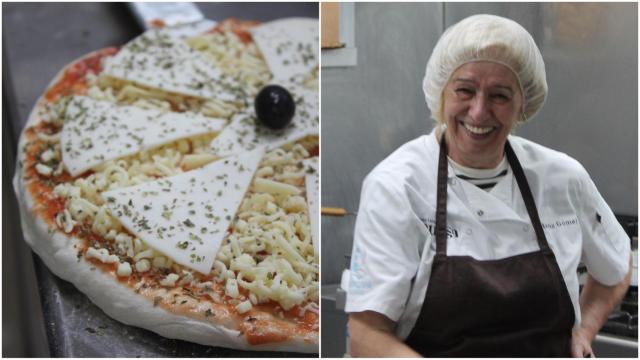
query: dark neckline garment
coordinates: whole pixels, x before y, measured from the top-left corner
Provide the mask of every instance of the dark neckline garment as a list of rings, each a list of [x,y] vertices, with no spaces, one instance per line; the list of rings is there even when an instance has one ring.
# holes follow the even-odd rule
[[[570,357],[570,341],[575,318],[573,306],[564,280],[554,255],[547,242],[529,186],[521,166],[508,141],[505,147],[505,152],[521,193],[541,250],[496,260],[477,260],[469,256],[446,256],[447,234],[446,230],[447,200],[447,147],[443,136],[440,146],[438,169],[436,221],[436,249],[429,282],[420,314],[413,329],[406,340],[407,345],[426,357]]]

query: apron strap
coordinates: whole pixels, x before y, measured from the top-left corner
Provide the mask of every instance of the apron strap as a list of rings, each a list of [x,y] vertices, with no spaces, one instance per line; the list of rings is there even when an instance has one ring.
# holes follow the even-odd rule
[[[438,166],[437,185],[436,225],[435,229],[436,241],[436,255],[446,256],[447,234],[447,201],[448,171],[447,148],[444,132],[440,142],[440,150]],[[528,182],[518,159],[508,140],[505,145],[505,152],[524,201],[528,214],[534,229],[541,252],[550,250],[538,213]]]
[[[436,255],[446,256],[447,234],[447,197],[448,171],[447,148],[444,131],[442,137],[440,144],[440,150],[438,166],[437,187],[436,225],[435,229],[436,241]]]
[[[519,161],[508,140],[505,145],[505,152],[509,163],[512,169],[526,207],[529,216],[535,231],[537,240],[541,251],[545,251],[549,250],[548,242],[545,235],[539,216],[536,205],[527,180],[523,170]]]

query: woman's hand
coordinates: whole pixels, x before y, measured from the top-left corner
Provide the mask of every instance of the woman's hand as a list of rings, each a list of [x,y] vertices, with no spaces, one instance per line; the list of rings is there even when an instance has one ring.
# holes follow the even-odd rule
[[[572,334],[571,349],[573,357],[587,357],[587,355],[594,357],[591,347],[591,343],[600,329],[607,320],[609,315],[615,308],[627,292],[630,282],[632,267],[632,260],[630,257],[629,262],[629,271],[625,278],[618,284],[611,286],[607,286],[600,283],[589,274],[580,296],[580,305],[582,318],[580,327],[572,329]]]
[[[351,313],[349,317],[349,338],[350,352],[352,357],[394,357],[398,358],[415,357],[422,357],[405,344],[394,335],[393,330],[395,327],[395,323],[384,315],[371,311],[356,313]]]
[[[593,351],[591,347],[591,342],[590,337],[585,329],[580,327],[572,329],[571,350],[571,356],[575,358],[594,357]]]

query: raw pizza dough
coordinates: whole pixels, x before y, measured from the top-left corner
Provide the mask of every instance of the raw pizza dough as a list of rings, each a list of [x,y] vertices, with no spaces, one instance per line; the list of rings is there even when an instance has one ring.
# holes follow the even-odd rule
[[[87,95],[123,105],[144,108],[165,107],[164,112],[197,110],[204,115],[208,105],[217,116],[230,122],[234,116],[250,117],[253,110],[247,96],[269,81],[269,76],[257,80],[234,95],[245,95],[244,101],[229,101],[233,96],[209,104],[198,94],[164,93],[151,83],[141,84],[125,79],[109,79],[107,85],[101,84],[100,73],[91,75],[91,68],[105,70],[117,49],[106,49],[86,56],[72,63],[58,74],[33,109],[19,143],[18,165],[13,184],[19,200],[24,239],[56,275],[71,282],[110,316],[126,324],[146,328],[163,336],[209,345],[248,350],[275,351],[318,352],[318,256],[313,239],[306,198],[302,209],[300,200],[305,194],[304,166],[296,164],[299,174],[289,165],[272,165],[280,162],[301,163],[317,155],[317,114],[301,137],[288,139],[288,144],[268,147],[274,142],[272,133],[262,145],[259,136],[252,149],[263,147],[261,166],[254,170],[252,185],[243,190],[242,201],[236,205],[237,212],[228,217],[229,228],[210,273],[173,262],[170,254],[164,254],[146,245],[133,230],[118,224],[101,232],[95,220],[100,215],[112,222],[119,220],[114,214],[105,215],[85,203],[71,184],[77,184],[76,179],[98,176],[106,165],[102,164],[77,177],[71,177],[62,165],[61,144],[56,147],[56,134],[50,134],[54,120],[47,114],[65,116],[64,110],[52,108],[52,103],[75,94]],[[169,153],[183,161],[170,174],[141,174],[141,183],[173,178],[215,162],[231,159],[230,154],[215,154],[208,142],[221,132],[194,139],[178,137],[172,142],[145,148],[147,158]],[[260,225],[275,239],[268,243],[265,250],[243,252],[234,236],[254,225],[252,218],[274,217],[273,223],[286,223],[285,218],[295,218],[295,229],[274,230],[273,224],[263,220]],[[207,47],[206,41],[227,41],[231,38],[247,45],[245,29],[233,22],[222,22],[213,33],[194,38],[174,37],[183,46]],[[296,74],[297,82],[288,85],[308,97],[315,90],[317,102],[317,76],[312,73],[302,77]],[[232,74],[234,69],[216,69],[213,61],[211,74],[227,73],[225,81],[246,81],[246,74]],[[124,158],[132,168],[135,161],[144,163],[145,156],[134,154]],[[252,278],[235,279],[242,271],[242,266],[255,273]],[[102,190],[127,189],[117,184],[102,184]],[[210,49],[197,51],[200,67]],[[265,269],[273,270],[258,285],[259,273]],[[234,152],[241,154],[252,151],[237,143]],[[136,91],[144,93],[136,100],[127,99]],[[287,276],[302,287],[304,291],[284,280]],[[257,241],[249,235],[242,238],[244,242]],[[79,72],[70,85],[63,82]],[[195,164],[187,165],[185,158],[190,155]],[[123,160],[117,157],[105,163],[112,164]],[[119,94],[109,94],[112,89],[118,89]],[[78,78],[85,86],[76,86]],[[180,149],[187,142],[189,150]],[[43,164],[53,162],[55,168]],[[117,245],[115,237],[123,241]]]

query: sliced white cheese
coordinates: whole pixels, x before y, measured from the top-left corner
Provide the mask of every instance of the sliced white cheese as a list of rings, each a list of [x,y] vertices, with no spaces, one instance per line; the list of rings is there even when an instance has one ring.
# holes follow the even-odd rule
[[[235,101],[242,98],[242,87],[231,77],[222,73],[208,62],[204,55],[189,47],[185,41],[174,35],[167,29],[151,29],[128,43],[114,56],[106,60],[103,74],[119,79],[130,81],[138,84],[175,93],[202,98],[214,98],[225,101]]]
[[[254,40],[264,57],[273,75],[274,79],[278,81],[289,80],[293,77],[307,74],[318,65],[319,29],[318,19],[302,18],[288,18],[265,23],[252,29],[251,32]]]
[[[208,133],[221,131],[227,122],[222,119],[213,119],[193,113],[185,113],[163,112],[156,110],[148,110],[133,106],[120,106],[107,101],[101,101],[82,96],[74,96],[69,103],[65,115],[65,123],[61,134],[62,154],[63,162],[71,175],[76,176],[104,162],[187,137]]]
[[[318,102],[318,93],[298,87],[290,90],[296,102],[296,108],[294,117],[289,125],[281,130],[273,130],[256,123],[255,113],[240,113],[235,115],[229,125],[212,141],[211,146],[214,153],[221,157],[244,152],[260,147],[265,147],[269,150],[274,149],[309,135],[318,135],[319,131]]]
[[[214,162],[202,168],[154,181],[103,193],[102,196],[111,213],[130,231],[145,242],[150,247],[178,263],[204,274],[209,274],[220,246],[250,183],[264,152],[257,150]]]
[[[318,207],[319,201],[319,180],[318,161],[318,157],[313,157],[315,158],[308,159],[303,162],[305,170],[305,179],[307,203],[309,211],[308,211],[314,249],[316,255],[319,255],[319,244],[320,240],[319,235],[319,211]]]
[[[171,27],[171,31],[168,33],[173,37],[182,40],[186,39],[186,38],[200,35],[214,28],[217,22],[208,19],[205,19],[195,22],[186,23]]]

